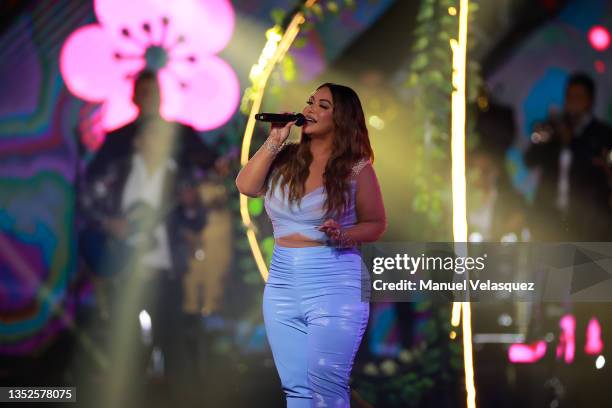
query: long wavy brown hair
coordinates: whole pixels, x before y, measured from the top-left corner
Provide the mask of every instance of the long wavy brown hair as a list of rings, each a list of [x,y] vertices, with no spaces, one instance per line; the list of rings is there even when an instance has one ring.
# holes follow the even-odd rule
[[[355,91],[347,86],[331,83],[323,83],[316,90],[326,87],[330,90],[333,100],[333,119],[335,131],[331,154],[324,171],[323,178],[325,190],[327,194],[325,206],[326,214],[332,217],[339,216],[348,207],[350,198],[350,177],[353,165],[361,159],[370,159],[373,163],[374,155],[370,143],[363,110],[361,103]],[[272,166],[273,170],[270,174],[271,180],[271,191],[275,189],[276,184],[280,182],[281,191],[285,192],[285,187],[289,186],[288,198],[290,203],[300,203],[305,193],[305,183],[309,174],[309,167],[312,162],[313,158],[310,148],[311,137],[302,132],[300,142],[289,144],[278,154]]]

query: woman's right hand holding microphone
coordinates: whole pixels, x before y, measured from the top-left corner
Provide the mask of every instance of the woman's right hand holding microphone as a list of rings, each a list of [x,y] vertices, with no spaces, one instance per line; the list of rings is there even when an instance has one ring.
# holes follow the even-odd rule
[[[295,121],[284,123],[272,123],[270,133],[267,139],[264,144],[268,151],[275,155],[282,150],[284,144],[290,133],[291,127],[297,122]],[[282,112],[288,114],[292,112]]]

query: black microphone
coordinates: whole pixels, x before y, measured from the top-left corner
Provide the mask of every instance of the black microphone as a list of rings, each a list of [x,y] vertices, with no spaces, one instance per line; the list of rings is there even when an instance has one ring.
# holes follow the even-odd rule
[[[303,114],[299,113],[295,114],[288,114],[266,113],[259,113],[255,115],[255,119],[259,121],[265,122],[280,123],[287,123],[292,121],[296,121],[295,126],[301,126],[307,121]]]

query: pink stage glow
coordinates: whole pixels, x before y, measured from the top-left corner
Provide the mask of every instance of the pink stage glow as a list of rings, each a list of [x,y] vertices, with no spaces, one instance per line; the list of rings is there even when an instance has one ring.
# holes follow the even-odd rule
[[[575,338],[576,320],[574,316],[570,314],[565,314],[559,321],[561,332],[556,350],[556,355],[557,359],[564,357],[565,363],[569,364],[573,362],[575,354]],[[531,344],[514,343],[510,346],[508,352],[509,361],[513,363],[532,363],[536,362],[542,358],[546,352],[546,343],[543,341],[538,341]],[[587,355],[599,355],[603,350],[603,342],[601,336],[601,327],[597,318],[593,317],[589,321],[586,332],[586,341],[584,350]]]
[[[532,344],[521,344],[517,343],[510,346],[508,352],[509,361],[513,363],[533,363],[538,361],[545,355],[547,347],[545,341],[538,341]]]
[[[573,362],[575,351],[575,333],[576,321],[574,315],[568,314],[562,317],[559,322],[561,330],[559,341],[556,352],[556,357],[559,358],[563,356],[566,363],[570,363]]]
[[[88,25],[75,30],[63,44],[60,57],[60,69],[67,87],[74,95],[87,101],[102,104],[102,125],[106,131],[115,129],[135,119],[137,111],[131,100],[134,75],[145,67],[157,71],[161,86],[162,98],[161,115],[168,120],[186,123],[201,131],[217,128],[229,120],[237,108],[240,96],[239,82],[231,66],[215,55],[225,47],[232,36],[234,25],[234,11],[229,0],[95,0],[94,7],[99,24]]]
[[[609,47],[610,43],[610,33],[605,27],[601,26],[593,26],[589,31],[588,35],[589,41],[591,45],[595,50],[600,51],[604,51]]]
[[[595,318],[591,318],[588,324],[587,328],[585,349],[585,353],[589,355],[597,355],[601,353],[603,349],[603,343],[601,337],[601,327],[598,320]]]

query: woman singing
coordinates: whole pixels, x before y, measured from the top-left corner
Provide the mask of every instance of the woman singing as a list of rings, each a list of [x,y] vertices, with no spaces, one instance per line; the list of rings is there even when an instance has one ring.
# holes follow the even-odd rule
[[[362,260],[358,247],[359,243],[376,241],[386,229],[386,217],[379,185],[372,165],[373,153],[370,144],[363,111],[357,94],[349,87],[325,82],[311,95],[303,112],[306,120],[299,143],[284,144],[294,123],[273,124],[269,137],[241,171],[236,180],[240,193],[253,197],[265,194],[265,207],[273,225],[276,243],[263,296],[263,312],[267,334],[289,408],[316,407],[350,407],[349,379],[354,359],[368,321],[369,303],[361,299]]]

